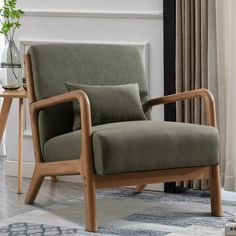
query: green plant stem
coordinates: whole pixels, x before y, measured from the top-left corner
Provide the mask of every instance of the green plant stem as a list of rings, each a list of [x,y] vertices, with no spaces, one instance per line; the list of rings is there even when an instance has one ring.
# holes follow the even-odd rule
[[[13,41],[14,36],[16,28],[15,26],[12,32],[11,40]]]

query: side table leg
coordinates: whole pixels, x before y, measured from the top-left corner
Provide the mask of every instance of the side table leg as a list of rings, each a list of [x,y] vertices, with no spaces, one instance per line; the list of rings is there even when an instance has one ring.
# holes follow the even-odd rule
[[[18,156],[18,194],[22,193],[22,170],[23,152],[23,136],[24,118],[24,107],[23,98],[20,98],[19,101],[19,125],[18,142],[18,147],[19,151]]]
[[[0,115],[0,143],[2,140],[2,138],[5,128],[9,113],[12,101],[12,98],[4,98],[2,107]]]

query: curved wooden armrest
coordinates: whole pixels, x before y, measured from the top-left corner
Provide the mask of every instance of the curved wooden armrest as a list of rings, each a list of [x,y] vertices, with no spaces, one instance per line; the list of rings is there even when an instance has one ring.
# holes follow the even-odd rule
[[[40,110],[45,108],[53,106],[59,104],[68,102],[73,100],[76,99],[78,100],[81,106],[81,110],[82,112],[82,107],[87,106],[91,107],[90,106],[88,98],[85,92],[81,90],[75,90],[77,91],[68,92],[48,98],[43,99],[32,103],[30,105],[31,110],[34,111]]]
[[[91,156],[91,136],[92,132],[91,121],[91,116],[90,103],[88,98],[85,92],[80,90],[76,90],[76,91],[69,92],[59,95],[41,100],[39,101],[33,102],[29,105],[33,123],[31,124],[35,126],[36,133],[34,134],[39,137],[39,133],[37,125],[38,123],[38,112],[43,109],[46,108],[59,104],[60,104],[71,101],[75,99],[79,101],[80,105],[81,115],[81,123],[82,143],[82,147],[81,154],[82,160],[84,156]],[[37,140],[37,138],[34,139]]]
[[[81,121],[82,137],[83,135],[83,130],[85,129],[89,130],[90,133],[91,129],[91,118],[90,103],[88,98],[85,92],[80,90],[69,92],[63,94],[48,98],[35,102],[31,103],[30,106],[30,111],[33,113],[37,112],[42,109],[53,106],[59,104],[68,102],[73,100],[76,99],[78,100],[80,104],[81,116]]]
[[[216,127],[216,118],[215,103],[214,98],[212,94],[209,90],[205,89],[196,89],[198,90],[193,90],[191,91],[174,94],[161,97],[153,99],[152,98],[149,102],[150,107],[162,104],[172,103],[178,101],[195,98],[200,97],[202,97],[204,100],[206,106],[207,118],[207,124],[211,126]]]

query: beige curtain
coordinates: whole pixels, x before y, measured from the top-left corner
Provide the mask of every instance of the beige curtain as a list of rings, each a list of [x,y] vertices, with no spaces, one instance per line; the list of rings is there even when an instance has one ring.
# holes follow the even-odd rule
[[[222,183],[225,189],[231,191],[236,191],[236,107],[235,103],[236,97],[236,18],[236,0],[176,0],[177,7],[176,12],[176,84],[177,92],[186,91],[203,87],[210,89],[214,96],[216,103],[218,128],[220,133],[220,154]],[[201,124],[205,124],[205,112],[203,104],[199,101],[190,101],[177,104],[177,121]],[[192,187],[196,189],[204,189],[208,188],[208,182],[204,181],[192,181],[188,182],[179,182],[178,184],[185,187]]]
[[[200,88],[208,88],[208,9],[208,0],[176,0],[176,88],[177,92],[180,92],[192,90]],[[176,116],[178,122],[184,122],[198,124],[206,124],[206,118],[205,107],[200,99],[198,99],[176,103]],[[205,180],[197,181],[179,182],[176,184],[186,187],[190,187],[196,189],[208,189],[208,181]]]
[[[227,57],[227,49],[226,44],[228,36],[227,37],[228,31],[227,16],[227,9],[229,9],[229,1],[219,0],[211,0],[210,12],[211,18],[209,28],[209,39],[211,43],[209,46],[209,66],[208,70],[209,74],[209,90],[213,93],[215,100],[216,104],[217,118],[217,124],[220,135],[220,152],[221,174],[221,182],[223,186],[224,184],[226,165],[226,155],[227,157],[226,148],[226,144],[227,136],[226,132],[227,122],[227,90],[228,84]]]
[[[236,113],[236,107],[235,103],[236,97],[236,46],[235,48],[236,42],[236,0],[211,0],[210,13],[211,17],[209,23],[209,41],[211,42],[209,45],[209,66],[208,70],[209,88],[213,93],[217,107],[217,117],[218,127],[220,134],[220,153],[221,169],[222,183],[225,189],[231,191],[236,191],[236,125],[235,121]]]
[[[217,69],[217,76],[212,78],[213,84],[215,84],[214,91],[217,96],[218,114],[218,124],[221,140],[221,162],[222,182],[226,190],[232,191],[236,191],[236,119],[236,45],[236,0],[215,0],[216,4],[215,7],[216,11],[216,57],[217,59],[215,64]]]

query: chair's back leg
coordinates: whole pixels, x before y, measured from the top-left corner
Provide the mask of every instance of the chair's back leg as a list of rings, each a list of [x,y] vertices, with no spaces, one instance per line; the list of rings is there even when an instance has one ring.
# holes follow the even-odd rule
[[[215,216],[222,216],[222,210],[221,193],[220,175],[220,169],[219,165],[215,166],[212,166],[212,176],[210,180],[210,189],[211,203],[211,207],[212,215]]]
[[[32,179],[30,185],[25,201],[26,204],[33,204],[38,193],[44,179],[44,176],[40,175],[38,171],[37,172],[37,167],[35,167],[35,168]]]
[[[144,192],[145,188],[147,185],[137,185],[135,191],[136,193],[140,193]]]
[[[57,176],[51,176],[51,182],[58,182],[58,180]]]
[[[87,178],[84,176],[83,180],[84,182],[84,187],[85,205],[85,214],[86,226],[86,230],[90,232],[95,232],[97,231],[96,212],[96,192],[95,183],[91,181]]]

